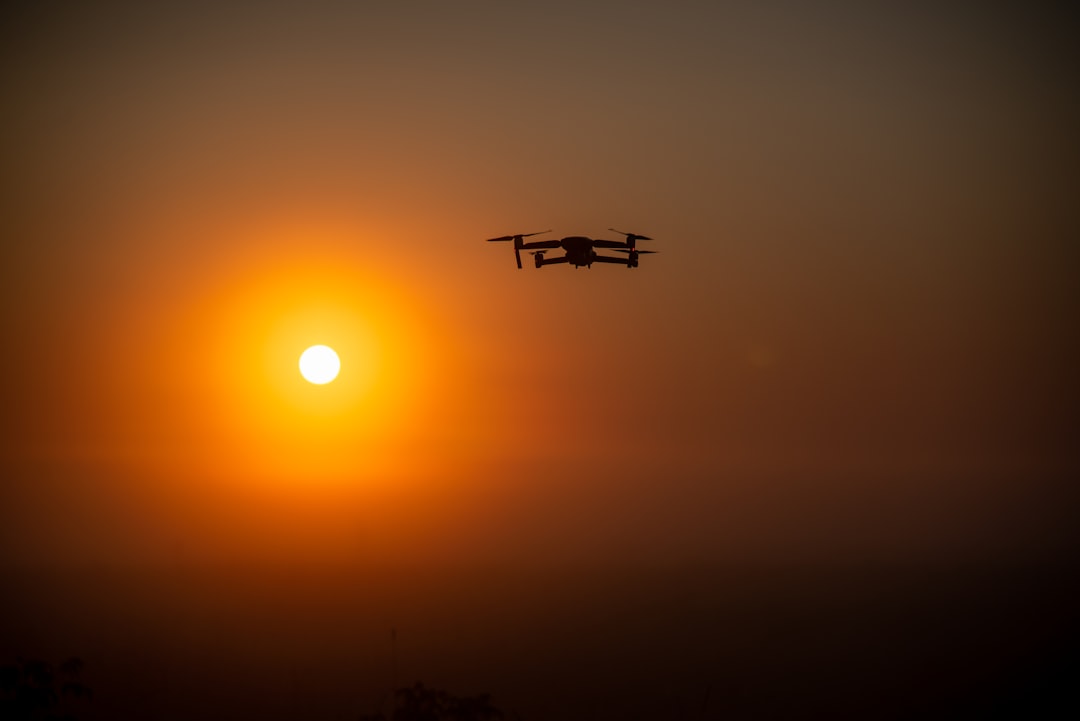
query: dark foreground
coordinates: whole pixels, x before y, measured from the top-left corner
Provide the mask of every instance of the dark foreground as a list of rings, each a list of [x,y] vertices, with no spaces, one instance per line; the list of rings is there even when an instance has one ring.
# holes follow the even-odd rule
[[[0,665],[34,657],[58,664],[73,655],[85,661],[79,680],[94,691],[93,698],[69,701],[78,719],[352,719],[390,709],[390,689],[419,682],[463,697],[487,692],[508,718],[541,719],[942,718],[1080,718],[1080,586],[1071,566],[1034,567],[781,566],[549,569],[370,569],[339,567],[259,567],[103,569],[5,569],[0,625]]]

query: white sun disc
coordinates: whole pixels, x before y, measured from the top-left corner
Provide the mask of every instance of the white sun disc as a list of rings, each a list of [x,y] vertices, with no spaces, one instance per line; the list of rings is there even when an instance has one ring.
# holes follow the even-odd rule
[[[315,345],[306,349],[300,357],[299,362],[300,373],[306,380],[314,384],[321,385],[331,382],[337,377],[340,369],[340,359],[333,349],[325,345]]]

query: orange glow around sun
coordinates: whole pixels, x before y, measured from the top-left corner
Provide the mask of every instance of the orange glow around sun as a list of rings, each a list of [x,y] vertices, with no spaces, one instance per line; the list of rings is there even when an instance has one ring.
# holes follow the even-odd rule
[[[486,385],[477,383],[474,345],[458,319],[440,309],[438,276],[379,255],[379,247],[400,245],[354,229],[291,228],[284,230],[205,233],[223,239],[220,252],[196,262],[172,258],[167,271],[134,302],[118,302],[100,340],[102,362],[78,425],[88,442],[66,452],[107,469],[110,477],[132,480],[131,498],[141,498],[143,516],[185,528],[198,524],[206,535],[190,542],[212,556],[295,557],[317,553],[321,558],[350,553],[362,543],[385,553],[405,553],[422,546],[436,518],[467,497],[461,486],[478,477],[479,456],[490,447],[491,409]],[[301,353],[318,344],[334,350],[341,364],[337,377],[322,385],[307,381],[299,369]]]
[[[101,392],[85,405],[95,413],[100,441],[88,451],[122,478],[138,479],[147,510],[184,527],[204,525],[206,552],[264,557],[316,554],[325,559],[362,546],[383,553],[410,553],[431,540],[439,518],[464,512],[479,513],[490,449],[517,448],[499,440],[507,435],[504,408],[493,400],[502,380],[492,383],[477,359],[483,351],[458,315],[447,313],[439,303],[448,280],[422,266],[378,253],[401,247],[394,238],[352,228],[328,229],[305,224],[268,223],[248,232],[212,229],[203,236],[223,238],[218,252],[197,262],[171,258],[170,271],[134,303],[122,303],[101,344],[125,349],[124,362],[102,371]],[[331,382],[320,385],[306,381],[299,368],[300,354],[318,344],[335,350],[341,371]]]
[[[432,357],[430,333],[420,319],[423,311],[401,291],[340,264],[314,263],[304,266],[293,261],[242,271],[200,311],[214,330],[203,371],[213,387],[211,440],[216,467],[227,466],[236,476],[312,481],[373,478],[400,471],[401,449],[424,423],[426,390],[430,376],[423,359]],[[340,360],[340,374],[325,384],[309,382],[297,367],[301,353],[315,345],[330,346]],[[414,465],[420,462],[415,453],[410,456]]]

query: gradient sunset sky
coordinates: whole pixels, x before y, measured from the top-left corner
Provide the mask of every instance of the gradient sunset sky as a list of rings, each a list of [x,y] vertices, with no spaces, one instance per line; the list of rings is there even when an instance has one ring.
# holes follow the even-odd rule
[[[645,564],[749,559],[962,560],[1058,558],[1076,549],[1078,393],[1078,163],[1075,23],[1036,3],[670,2],[9,3],[0,30],[3,438],[0,442],[0,561],[11,565],[306,560]],[[655,237],[639,267],[515,269],[510,246],[483,239],[520,231],[613,238],[609,226]],[[321,342],[342,354],[342,376],[323,388],[305,384],[295,369],[301,350]]]

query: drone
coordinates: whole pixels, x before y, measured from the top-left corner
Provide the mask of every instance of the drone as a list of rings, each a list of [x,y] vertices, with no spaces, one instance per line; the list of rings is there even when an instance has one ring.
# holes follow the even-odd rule
[[[629,268],[637,268],[640,254],[656,253],[656,251],[636,249],[637,240],[653,240],[648,236],[620,231],[610,228],[611,231],[625,236],[625,241],[594,239],[584,236],[570,236],[557,240],[542,240],[525,242],[524,238],[551,232],[551,230],[490,238],[487,242],[513,241],[515,258],[518,270],[522,268],[521,250],[529,250],[533,256],[535,267],[538,269],[546,265],[569,263],[576,268],[583,267],[591,268],[593,263],[611,263],[624,265]],[[625,253],[626,257],[603,255],[596,252],[597,248],[610,249],[620,253]],[[556,257],[548,258],[544,256],[548,251],[557,248],[563,249],[566,254]]]

